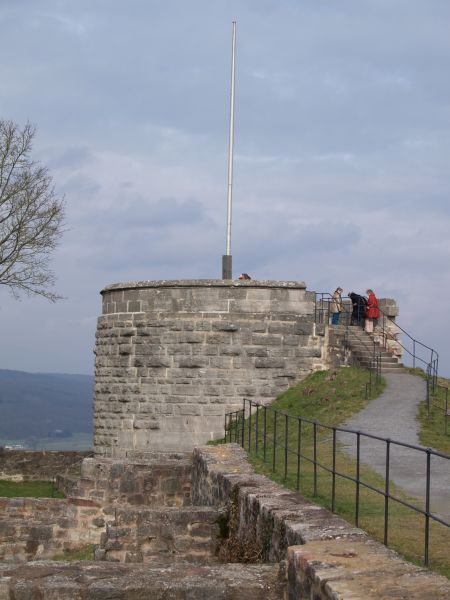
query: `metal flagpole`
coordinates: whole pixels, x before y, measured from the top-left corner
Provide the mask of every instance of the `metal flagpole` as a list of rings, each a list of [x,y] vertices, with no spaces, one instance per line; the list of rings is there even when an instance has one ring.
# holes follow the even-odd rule
[[[236,21],[233,21],[232,46],[231,90],[230,101],[230,117],[229,140],[228,175],[227,211],[227,224],[226,247],[226,254],[222,256],[222,279],[232,279],[231,234],[232,206],[233,155],[234,137],[234,108],[235,86],[235,57],[236,35]]]

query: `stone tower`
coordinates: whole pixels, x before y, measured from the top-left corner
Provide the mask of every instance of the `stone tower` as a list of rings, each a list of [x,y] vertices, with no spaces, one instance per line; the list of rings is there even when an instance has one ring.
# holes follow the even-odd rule
[[[314,313],[314,292],[307,292],[304,282],[197,280],[177,280],[173,281],[150,281],[115,284],[102,289],[103,313],[98,320],[96,343],[96,379],[94,395],[94,445],[97,455],[121,457],[138,457],[155,450],[191,450],[194,445],[223,436],[224,413],[242,408],[243,397],[264,403],[268,402],[306,374],[320,365],[321,343],[315,336]]]

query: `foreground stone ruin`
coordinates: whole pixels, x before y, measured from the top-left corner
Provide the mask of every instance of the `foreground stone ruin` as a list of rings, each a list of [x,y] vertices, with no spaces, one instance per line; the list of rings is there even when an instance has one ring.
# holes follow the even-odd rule
[[[442,600],[450,597],[450,581],[409,563],[343,520],[254,472],[241,448],[234,444],[200,447],[187,454],[155,454],[144,459],[130,461],[108,458],[85,458],[82,464],[81,477],[60,476],[59,480],[71,492],[67,500],[1,499],[0,536],[0,600],[132,599],[191,600],[221,599],[236,600],[312,599],[317,600],[425,599]],[[93,560],[68,562],[47,560],[65,549],[81,547],[87,543],[94,544]]]

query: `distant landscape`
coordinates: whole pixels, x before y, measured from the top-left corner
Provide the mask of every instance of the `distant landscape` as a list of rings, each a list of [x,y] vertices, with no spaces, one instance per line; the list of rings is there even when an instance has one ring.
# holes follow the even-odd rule
[[[92,391],[94,380],[93,376],[87,375],[36,373],[0,369],[0,446],[19,446],[32,449],[77,450],[92,448]]]

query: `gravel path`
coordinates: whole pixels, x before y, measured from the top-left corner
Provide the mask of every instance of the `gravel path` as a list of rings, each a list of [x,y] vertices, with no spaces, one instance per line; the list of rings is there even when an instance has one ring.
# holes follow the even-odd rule
[[[370,433],[394,440],[416,445],[420,445],[417,434],[418,426],[416,419],[419,404],[426,396],[426,386],[424,380],[417,376],[405,373],[399,374],[385,374],[386,386],[384,393],[378,398],[370,402],[364,409],[347,421],[344,427]],[[426,453],[391,444],[390,457],[390,479],[412,496],[425,500],[426,474]],[[431,456],[431,496],[430,511],[450,523],[450,461]],[[384,477],[385,469],[386,443],[361,436],[361,460]],[[345,451],[356,457],[356,435],[340,433],[338,437]]]

